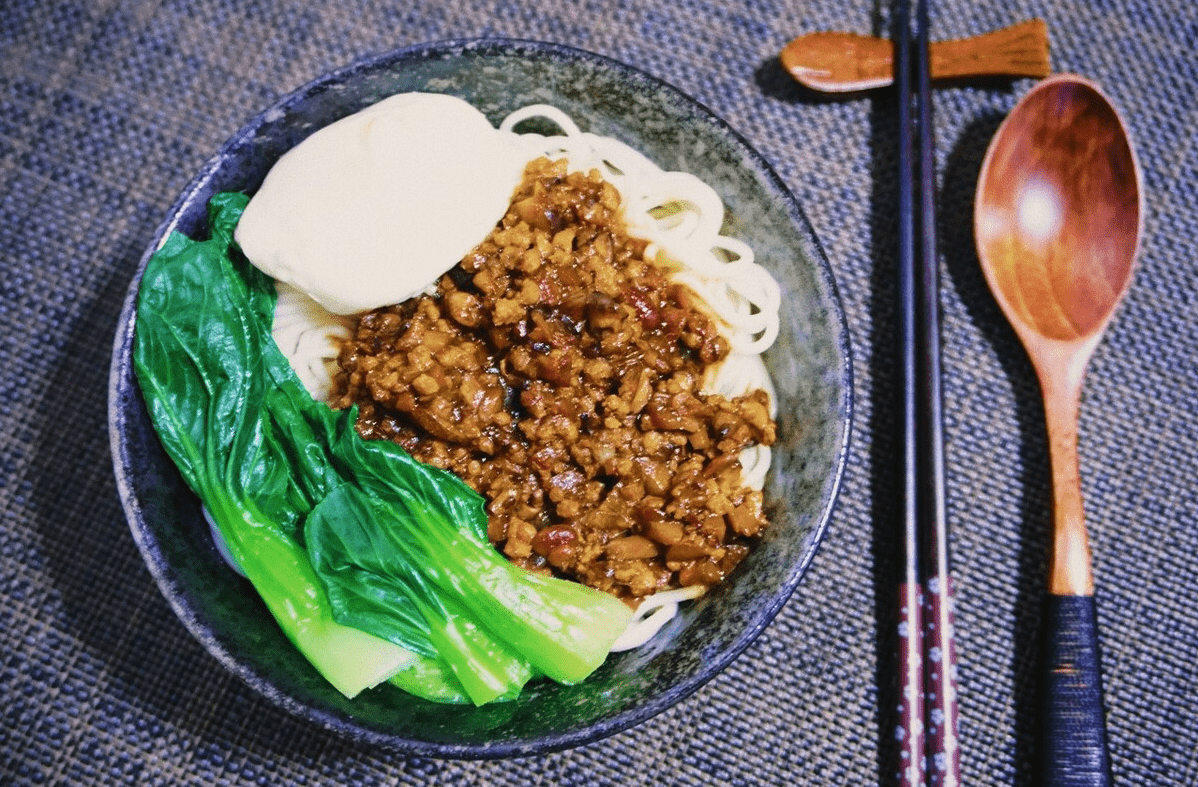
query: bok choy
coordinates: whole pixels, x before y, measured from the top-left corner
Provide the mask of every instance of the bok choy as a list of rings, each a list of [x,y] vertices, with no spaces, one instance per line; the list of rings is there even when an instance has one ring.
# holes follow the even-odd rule
[[[140,287],[134,349],[135,370],[149,413],[165,450],[211,514],[229,550],[287,636],[329,682],[348,697],[388,679],[411,693],[436,701],[483,703],[515,696],[537,674],[568,684],[581,681],[600,664],[632,614],[618,599],[575,583],[531,574],[509,564],[486,540],[483,500],[454,475],[416,461],[390,441],[364,441],[353,429],[356,410],[335,411],[310,397],[270,335],[275,298],[273,282],[244,259],[233,242],[233,231],[248,198],[228,192],[214,197],[209,206],[211,238],[197,242],[174,232],[148,263]]]

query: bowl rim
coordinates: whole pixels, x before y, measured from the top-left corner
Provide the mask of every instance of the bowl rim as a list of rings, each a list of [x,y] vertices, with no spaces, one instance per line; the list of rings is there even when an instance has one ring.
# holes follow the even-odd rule
[[[134,541],[163,596],[185,627],[213,657],[255,691],[289,713],[354,740],[381,745],[408,755],[458,759],[495,759],[553,752],[596,741],[638,725],[689,697],[733,662],[775,618],[806,574],[824,539],[843,485],[854,428],[854,377],[850,335],[842,299],[827,256],[803,208],[766,158],[712,109],[662,78],[611,57],[557,42],[498,36],[482,36],[425,41],[363,56],[345,66],[327,71],[283,95],[253,116],[221,145],[180,192],[155,231],[132,276],[120,314],[110,362],[108,393],[108,431],[117,490]],[[178,223],[181,215],[200,197],[228,154],[260,130],[270,119],[328,86],[354,76],[414,59],[462,55],[488,49],[532,53],[574,61],[586,61],[673,95],[674,99],[697,110],[697,117],[734,143],[783,200],[787,216],[805,236],[815,277],[824,291],[838,367],[834,376],[841,389],[837,412],[840,430],[830,475],[824,483],[819,514],[811,518],[811,533],[807,545],[767,604],[763,604],[732,644],[713,657],[702,671],[635,706],[568,731],[494,744],[447,744],[387,734],[357,724],[277,689],[271,678],[236,658],[210,631],[173,583],[170,570],[154,535],[143,519],[140,501],[128,471],[125,415],[119,406],[128,384],[140,402],[140,391],[132,370],[131,352],[138,293],[146,264]]]

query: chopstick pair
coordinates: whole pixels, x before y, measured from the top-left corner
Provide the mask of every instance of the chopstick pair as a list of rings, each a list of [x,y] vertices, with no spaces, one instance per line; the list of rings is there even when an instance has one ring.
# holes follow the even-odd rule
[[[935,233],[935,172],[929,60],[928,0],[916,0],[913,42],[911,0],[897,0],[895,35],[895,80],[898,96],[899,144],[899,247],[904,507],[903,520],[904,575],[900,591],[900,784],[904,787],[957,787],[960,783],[959,767],[957,685],[945,505],[939,322],[939,279]]]

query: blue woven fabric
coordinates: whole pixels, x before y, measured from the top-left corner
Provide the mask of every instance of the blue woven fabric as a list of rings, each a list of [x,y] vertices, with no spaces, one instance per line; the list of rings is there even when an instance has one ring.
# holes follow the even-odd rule
[[[322,3],[252,0],[8,2],[0,7],[0,599],[0,783],[16,785],[587,785],[850,785],[887,783],[889,656],[879,630],[893,603],[894,403],[895,120],[888,93],[831,100],[804,92],[781,71],[775,56],[791,37],[823,28],[873,34],[886,29],[886,13],[865,0],[681,0],[677,2],[508,0],[332,0]],[[175,196],[217,147],[257,111],[300,84],[363,55],[421,41],[492,34],[558,41],[612,56],[669,81],[715,110],[764,154],[804,205],[839,280],[854,349],[858,418],[847,479],[826,540],[799,591],[751,648],[697,695],[638,727],[598,743],[541,758],[495,763],[410,759],[346,741],[286,715],[229,675],[185,632],[158,591],[128,533],[114,487],[105,422],[108,364],[114,325],[137,260]],[[995,3],[937,0],[932,21],[935,37],[956,39],[1039,15],[1049,23],[1055,69],[1081,73],[1105,86],[1128,121],[1145,175],[1146,234],[1134,287],[1092,363],[1081,410],[1082,472],[1095,564],[1113,772],[1120,785],[1198,784],[1198,525],[1198,426],[1192,412],[1198,396],[1198,64],[1198,11],[1191,0],[1053,0]],[[960,654],[962,767],[970,785],[1029,785],[1034,742],[1037,637],[1050,493],[1042,415],[1033,371],[985,286],[972,244],[972,195],[982,157],[996,127],[1030,82],[940,89],[936,94],[949,512]]]

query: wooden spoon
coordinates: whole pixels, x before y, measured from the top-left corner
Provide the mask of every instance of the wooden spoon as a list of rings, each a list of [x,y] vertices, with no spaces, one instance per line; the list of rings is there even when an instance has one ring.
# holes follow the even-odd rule
[[[1045,623],[1048,646],[1044,754],[1047,784],[1106,785],[1110,778],[1102,705],[1093,582],[1082,501],[1077,446],[1080,397],[1086,366],[1131,281],[1143,222],[1141,177],[1129,136],[1118,114],[1094,83],[1074,75],[1057,75],[1035,86],[1005,119],[991,143],[980,172],[975,205],[975,237],[980,261],[991,290],[1028,352],[1039,379],[1044,400],[1052,472],[1054,516]]]
[[[798,81],[811,89],[826,92],[850,92],[885,86],[893,82],[894,45],[890,40],[843,32],[817,32],[794,38],[780,53],[783,66]],[[1033,19],[1013,26],[970,38],[932,43],[929,48],[930,73],[933,79],[961,78],[979,76],[1042,77],[1051,72],[1047,24],[1041,19]]]

